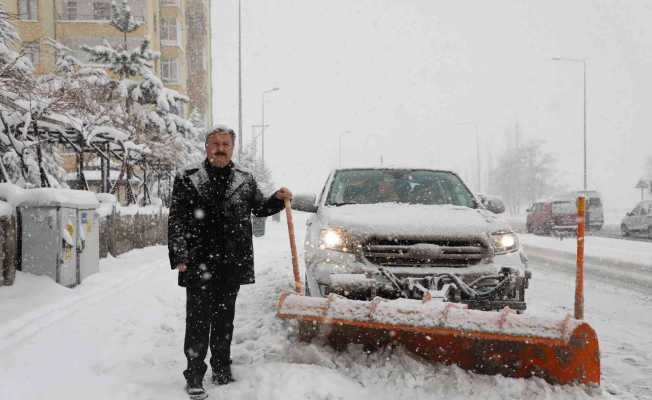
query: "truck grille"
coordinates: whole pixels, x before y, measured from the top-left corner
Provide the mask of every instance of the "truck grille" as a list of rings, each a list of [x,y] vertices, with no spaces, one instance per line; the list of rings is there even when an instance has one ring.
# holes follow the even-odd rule
[[[390,266],[417,266],[430,267],[434,266],[447,267],[466,267],[477,264],[488,255],[488,249],[481,241],[472,239],[438,240],[383,240],[375,239],[368,242],[362,246],[362,255],[369,262],[377,265]]]

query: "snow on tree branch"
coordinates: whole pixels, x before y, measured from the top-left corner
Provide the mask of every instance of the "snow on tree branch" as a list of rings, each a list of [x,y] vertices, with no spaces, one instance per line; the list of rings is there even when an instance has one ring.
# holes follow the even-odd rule
[[[144,21],[139,21],[135,20],[131,14],[130,8],[128,4],[128,0],[122,0],[120,5],[117,4],[115,0],[113,0],[111,6],[112,9],[111,24],[113,26],[121,32],[125,33],[130,33],[138,29],[142,25],[144,24]]]

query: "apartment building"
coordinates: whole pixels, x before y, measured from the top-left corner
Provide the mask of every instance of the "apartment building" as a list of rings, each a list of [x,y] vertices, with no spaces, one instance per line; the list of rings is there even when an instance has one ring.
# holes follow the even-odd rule
[[[133,17],[145,22],[135,31],[128,34],[126,40],[129,47],[137,47],[144,38],[150,39],[152,50],[160,52],[161,57],[153,67],[165,85],[190,97],[190,106],[181,111],[186,117],[191,111],[191,107],[196,107],[205,116],[207,125],[211,123],[211,85],[210,0],[128,0]],[[110,25],[111,9],[111,0],[0,0],[7,12],[16,17],[15,24],[22,40],[25,52],[32,61],[38,74],[48,73],[55,68],[54,52],[46,43],[46,39],[52,38],[74,50],[81,59],[86,55],[79,49],[81,45],[99,45],[106,41],[115,46],[123,44],[125,39],[122,33]]]

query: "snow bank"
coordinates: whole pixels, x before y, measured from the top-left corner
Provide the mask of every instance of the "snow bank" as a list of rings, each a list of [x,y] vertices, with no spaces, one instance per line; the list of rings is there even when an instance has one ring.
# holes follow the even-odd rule
[[[157,205],[143,206],[133,205],[128,206],[119,206],[116,210],[117,213],[121,215],[157,215],[163,213],[167,213],[167,208]]]
[[[97,207],[97,212],[100,217],[104,217],[112,214],[114,209],[118,203],[117,204],[117,199],[115,195],[107,193],[96,193],[95,195],[100,204],[98,208]]]
[[[84,170],[84,178],[88,181],[101,181],[101,170]],[[110,170],[109,179],[111,181],[115,181],[119,178],[121,171],[115,170]],[[64,174],[64,180],[68,181],[71,180],[77,180],[78,176],[77,172],[72,172]],[[142,181],[137,177],[133,176],[130,180],[132,182],[138,182]],[[126,181],[126,173],[124,178]]]
[[[613,261],[614,265],[620,262],[626,262],[641,265],[652,268],[652,242],[635,241],[591,236],[585,237],[585,256],[602,260],[606,262]],[[520,234],[521,242],[526,247],[533,247],[547,249],[551,249],[565,253],[571,256],[576,254],[577,244],[575,238],[569,238],[562,240],[555,238],[530,234]]]
[[[163,207],[159,199],[152,199],[153,204],[148,206],[141,206],[135,205],[123,206],[119,204],[115,195],[104,193],[96,193],[95,195],[100,204],[96,211],[100,217],[104,217],[110,215],[115,211],[116,214],[128,216],[139,215],[152,215],[167,214],[168,210],[166,207]]]

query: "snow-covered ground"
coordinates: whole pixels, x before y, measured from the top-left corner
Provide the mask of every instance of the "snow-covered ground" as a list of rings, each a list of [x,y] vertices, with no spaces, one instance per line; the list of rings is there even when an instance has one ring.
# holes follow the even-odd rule
[[[293,323],[276,319],[274,313],[279,292],[290,287],[292,280],[291,265],[286,226],[269,221],[267,236],[255,239],[257,284],[243,287],[238,298],[233,349],[235,383],[222,387],[206,385],[213,399],[437,399],[515,399],[652,398],[652,295],[586,278],[586,318],[597,331],[601,344],[603,384],[600,389],[571,386],[552,386],[539,379],[528,380],[476,375],[454,367],[429,365],[400,350],[366,354],[358,346],[341,353],[320,345],[299,343],[295,336]],[[101,261],[101,271],[73,290],[60,287],[47,278],[18,273],[14,287],[0,287],[0,399],[154,399],[159,400],[184,398],[182,371],[186,365],[183,350],[185,292],[176,285],[176,274],[168,268],[166,247],[151,247]],[[561,318],[573,309],[573,273],[534,260],[531,264],[534,274],[528,296],[529,313]],[[296,216],[298,240],[303,237],[305,215]]]

